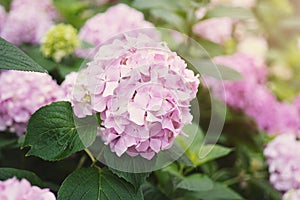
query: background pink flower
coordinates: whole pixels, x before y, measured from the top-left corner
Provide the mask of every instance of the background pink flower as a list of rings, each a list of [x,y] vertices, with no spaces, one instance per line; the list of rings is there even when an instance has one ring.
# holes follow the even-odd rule
[[[186,69],[186,63],[175,53],[169,50],[165,43],[153,41],[148,36],[141,34],[136,37],[132,37],[125,34],[124,37],[113,40],[111,43],[101,46],[92,62],[87,64],[88,67],[79,73],[72,97],[71,101],[74,107],[75,116],[84,117],[93,113],[100,113],[103,128],[100,133],[105,143],[110,145],[111,150],[120,156],[124,153],[134,156],[140,154],[143,158],[151,159],[157,152],[171,147],[175,137],[184,133],[181,130],[184,125],[191,123],[192,117],[189,111],[189,103],[196,96],[199,80],[191,70]]]
[[[0,199],[3,200],[56,200],[56,199],[53,193],[48,189],[42,189],[36,186],[31,186],[31,184],[25,179],[20,180],[20,182],[17,178],[13,177],[15,178],[11,178],[4,181],[0,181]]]
[[[56,11],[53,5],[51,0],[42,1],[40,0],[14,0],[11,5],[11,9],[7,15],[6,20],[1,31],[0,36],[12,43],[16,45],[20,45],[22,43],[29,43],[36,44],[40,43],[43,36],[54,23],[54,19],[58,16]]]
[[[232,19],[225,17],[223,18],[213,18],[207,19],[198,23],[193,26],[193,31],[195,34],[200,36],[206,39],[219,44],[222,44],[228,40],[232,37],[233,21]]]
[[[63,93],[61,89],[57,83],[52,79],[50,75],[42,73],[29,72],[15,71],[3,71],[0,75],[0,130],[2,131],[8,128],[11,132],[15,132],[19,135],[23,134],[26,130],[26,126],[29,119],[32,114],[41,107],[59,99],[63,98]]]
[[[265,131],[270,134],[276,134],[286,132],[292,132],[298,134],[300,133],[300,118],[294,105],[283,102],[279,102],[271,91],[266,87],[267,69],[263,64],[257,65],[256,59],[243,54],[238,53],[230,56],[222,56],[214,58],[216,64],[224,65],[232,68],[240,72],[243,77],[242,81],[219,81],[212,78],[208,78],[207,84],[212,90],[213,95],[221,100],[234,109],[242,110],[246,114],[254,119],[259,129]],[[225,91],[225,100],[224,97],[224,93]],[[222,84],[224,84],[224,90]]]
[[[102,43],[116,35],[125,32],[137,29],[148,28],[155,28],[149,21],[145,21],[143,13],[140,12],[124,4],[117,4],[117,5],[110,7],[106,12],[98,14],[88,20],[81,29],[79,33],[79,36],[82,41],[96,46]],[[81,49],[77,52],[79,56],[86,57],[88,56],[89,51],[85,51]]]
[[[280,191],[287,191],[291,189],[300,189],[300,143],[297,139],[293,134],[281,134],[283,135],[278,135],[275,139],[268,144],[264,151],[264,155],[266,156],[269,167],[270,177],[270,181],[275,188]]]

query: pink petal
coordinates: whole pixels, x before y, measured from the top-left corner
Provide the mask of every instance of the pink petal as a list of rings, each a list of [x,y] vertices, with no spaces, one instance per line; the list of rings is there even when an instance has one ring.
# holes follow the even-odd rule
[[[150,148],[157,153],[160,151],[161,147],[161,140],[159,139],[150,139]]]
[[[112,95],[113,95],[115,89],[118,87],[119,83],[117,81],[114,81],[110,82],[106,82],[105,87],[103,94],[104,98],[105,97]]]
[[[154,157],[155,153],[156,152],[146,152],[144,153],[140,153],[141,156],[149,160],[150,160]]]
[[[144,125],[145,111],[142,109],[138,108],[131,103],[129,104],[128,105],[129,119],[138,125]]]

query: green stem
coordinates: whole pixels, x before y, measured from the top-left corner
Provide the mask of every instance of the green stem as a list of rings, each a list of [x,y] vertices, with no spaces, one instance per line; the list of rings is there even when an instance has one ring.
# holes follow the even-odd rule
[[[94,166],[97,161],[90,151],[87,149],[83,150],[85,151],[91,160],[92,162],[91,166]]]
[[[76,168],[77,169],[81,168],[86,160],[86,156],[85,155],[80,158],[82,159],[80,159],[78,164]]]

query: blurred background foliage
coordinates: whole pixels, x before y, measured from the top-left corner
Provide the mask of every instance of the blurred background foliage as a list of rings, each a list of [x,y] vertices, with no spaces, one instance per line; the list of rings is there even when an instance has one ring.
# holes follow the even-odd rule
[[[61,14],[62,20],[66,23],[71,24],[78,29],[84,24],[87,19],[117,3],[125,3],[143,12],[147,20],[159,27],[173,29],[185,34],[201,44],[208,52],[210,56],[225,55],[236,51],[238,41],[234,32],[231,39],[220,45],[196,35],[193,31],[193,26],[200,21],[211,18],[220,17],[230,17],[246,24],[254,20],[259,25],[249,29],[249,31],[266,39],[268,47],[266,55],[266,62],[269,68],[268,87],[276,94],[278,99],[291,102],[299,92],[300,80],[300,0],[258,0],[255,7],[249,8],[233,7],[229,5],[216,7],[209,9],[202,19],[196,18],[196,11],[210,2],[206,0],[132,0],[108,1],[104,4],[91,0],[54,0],[54,4]],[[261,200],[272,200],[281,199],[280,195],[268,182],[268,173],[263,151],[264,146],[271,138],[258,130],[253,120],[239,111],[228,109],[225,125],[221,136],[211,159],[198,163],[193,156],[197,154],[198,147],[202,142],[202,138],[208,127],[211,115],[211,102],[210,95],[205,88],[199,88],[198,98],[201,111],[200,127],[203,130],[183,158],[164,169],[156,171],[150,175],[143,187],[145,199],[166,199],[191,200],[195,199],[214,200],[232,200],[236,199]],[[84,153],[78,153],[69,158],[54,164],[34,157],[24,157],[26,150],[20,151],[16,149],[22,141],[18,141],[15,137],[9,134],[0,134],[0,167],[15,167],[29,170],[38,174],[43,180],[47,180],[49,187],[56,191],[61,183],[68,174],[78,167],[78,163],[88,167],[89,163]],[[77,71],[83,60],[72,56],[64,59],[59,63],[43,57],[38,46],[24,45],[20,47],[38,63],[50,72],[53,77],[61,83],[66,75],[72,71]],[[10,0],[1,0],[0,3],[9,9]],[[188,164],[184,162],[185,158],[192,162]],[[200,189],[192,186],[201,184]]]

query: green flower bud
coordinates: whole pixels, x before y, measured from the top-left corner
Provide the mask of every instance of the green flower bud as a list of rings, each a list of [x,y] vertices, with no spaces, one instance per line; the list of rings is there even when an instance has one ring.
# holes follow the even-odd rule
[[[62,24],[58,24],[58,25],[51,27],[47,33],[45,35],[42,41],[41,51],[45,57],[51,58],[57,62],[59,62],[65,57],[73,53],[75,49],[76,48],[80,45],[80,41],[77,35],[77,31],[75,28],[70,25]]]

